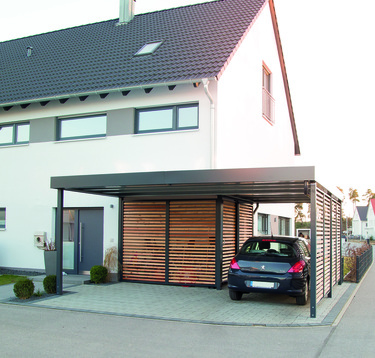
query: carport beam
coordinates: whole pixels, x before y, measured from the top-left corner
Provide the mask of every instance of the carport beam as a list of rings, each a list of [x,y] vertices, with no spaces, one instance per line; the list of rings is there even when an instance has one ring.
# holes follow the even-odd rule
[[[56,273],[56,293],[61,296],[63,292],[63,281],[62,277],[63,271],[62,272],[63,254],[63,212],[64,190],[62,189],[58,189],[57,208],[56,218],[55,237],[55,244],[57,252]]]

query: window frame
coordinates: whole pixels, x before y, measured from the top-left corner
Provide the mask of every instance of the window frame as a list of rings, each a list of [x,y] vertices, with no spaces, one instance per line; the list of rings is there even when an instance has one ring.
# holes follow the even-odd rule
[[[2,143],[0,141],[0,146],[18,145],[29,144],[30,142],[30,122],[18,122],[20,123],[15,123],[0,125],[0,128],[12,128],[12,138],[10,142]],[[18,135],[19,127],[23,127],[21,126],[28,126],[28,140],[26,141],[19,141],[18,139]]]
[[[4,223],[2,226],[1,221],[0,219],[0,230],[6,230],[6,208],[4,207],[0,207],[0,213],[3,212],[4,214]],[[1,214],[0,217],[1,219]]]
[[[174,132],[179,131],[199,129],[199,103],[191,103],[189,104],[184,104],[165,106],[145,108],[139,108],[135,110],[135,123],[134,130],[135,134],[153,133],[168,132]],[[162,111],[164,110],[172,110],[172,128],[165,128],[151,129],[141,130],[139,129],[140,121],[140,113]],[[192,126],[179,126],[179,110],[185,108],[196,108],[197,112],[196,125]]]
[[[268,235],[269,233],[270,218],[268,214],[259,213],[258,215],[258,233],[262,234],[263,235]],[[261,224],[261,228],[259,225],[259,224]],[[259,222],[261,219],[261,223]]]
[[[267,65],[263,61],[262,68],[262,115],[264,119],[268,121],[271,125],[275,125],[275,101],[273,95],[273,79],[272,72]]]
[[[106,113],[102,114],[88,114],[80,116],[66,117],[58,117],[56,121],[56,140],[59,141],[67,141],[85,139],[98,138],[102,138],[107,136],[107,125],[108,117]],[[65,136],[63,138],[61,134],[62,130],[62,123],[70,121],[77,121],[84,120],[90,118],[95,118],[97,117],[104,117],[105,119],[105,129],[104,133],[98,134],[77,135],[69,136]]]
[[[279,234],[281,235],[290,236],[291,232],[291,219],[286,217],[279,217]],[[284,231],[286,232],[283,232]]]
[[[153,41],[151,42],[146,43],[133,55],[136,57],[141,56],[145,56],[149,55],[154,54],[156,50],[158,50],[161,45],[162,45],[163,41]],[[149,48],[148,50],[146,49]]]

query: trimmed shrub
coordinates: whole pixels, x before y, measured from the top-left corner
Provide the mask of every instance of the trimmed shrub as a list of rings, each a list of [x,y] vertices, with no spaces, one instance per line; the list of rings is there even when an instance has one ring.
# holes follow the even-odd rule
[[[43,281],[43,285],[44,289],[47,294],[52,294],[56,293],[56,275],[49,275],[45,277]]]
[[[21,280],[16,283],[15,284],[13,290],[16,297],[20,299],[27,299],[31,297],[33,295],[35,287],[33,281],[30,279],[26,278],[22,280]]]
[[[95,283],[97,284],[100,283],[104,283],[106,280],[106,276],[107,278],[108,271],[106,267],[99,265],[95,265],[97,266],[93,266],[90,271],[90,280]]]

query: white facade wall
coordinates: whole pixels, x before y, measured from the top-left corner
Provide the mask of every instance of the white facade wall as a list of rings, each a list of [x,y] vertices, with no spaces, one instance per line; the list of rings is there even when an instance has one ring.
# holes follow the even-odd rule
[[[368,207],[367,216],[367,228],[366,230],[367,234],[367,238],[373,237],[374,240],[375,238],[375,218],[374,209],[372,206],[372,202],[374,201],[371,201]]]
[[[253,25],[250,31],[227,67],[219,81],[218,86],[217,129],[217,167],[222,168],[267,167],[289,166],[294,164],[294,144],[280,65],[270,13],[268,4]],[[275,124],[272,125],[262,117],[262,66],[263,62],[268,66],[272,73],[272,93],[275,100]]]
[[[2,164],[2,174],[0,178],[0,207],[6,207],[6,229],[0,232],[0,267],[19,267],[35,269],[44,269],[43,251],[33,246],[33,236],[35,232],[46,232],[49,239],[54,238],[53,220],[55,208],[57,204],[57,191],[50,189],[50,177],[55,176],[154,171],[189,169],[208,169],[210,161],[209,150],[210,134],[208,121],[209,101],[201,87],[195,89],[191,84],[177,86],[174,91],[169,91],[167,87],[156,88],[149,94],[145,94],[143,90],[132,91],[126,98],[119,93],[111,94],[103,100],[95,96],[89,97],[84,103],[74,98],[64,104],[50,102],[45,108],[33,103],[26,109],[15,107],[8,112],[0,111],[0,123],[5,123],[36,120],[42,118],[55,118],[61,116],[71,116],[94,113],[105,113],[111,110],[159,106],[180,103],[199,102],[199,129],[186,131],[135,135],[135,134],[112,136],[96,139],[31,143],[27,145],[0,147],[0,153]],[[107,248],[118,244],[118,199],[65,192],[64,207],[104,207],[104,253]]]

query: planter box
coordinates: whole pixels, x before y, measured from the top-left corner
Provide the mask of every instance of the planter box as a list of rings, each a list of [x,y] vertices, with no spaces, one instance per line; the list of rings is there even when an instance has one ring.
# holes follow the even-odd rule
[[[44,255],[45,265],[46,276],[52,275],[56,275],[57,263],[57,251],[44,251]]]

